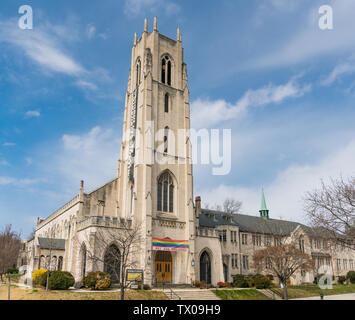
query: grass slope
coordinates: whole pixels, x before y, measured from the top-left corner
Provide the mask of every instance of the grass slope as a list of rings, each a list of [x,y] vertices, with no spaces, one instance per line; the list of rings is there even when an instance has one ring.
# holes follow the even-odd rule
[[[213,290],[213,291],[217,296],[223,300],[270,300],[269,298],[257,290],[255,289],[246,289],[244,290]]]

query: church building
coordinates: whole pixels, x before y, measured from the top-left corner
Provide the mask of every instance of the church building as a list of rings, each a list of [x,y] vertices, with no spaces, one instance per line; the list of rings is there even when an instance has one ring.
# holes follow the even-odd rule
[[[253,252],[264,246],[271,245],[285,237],[296,237],[302,239],[305,251],[325,263],[334,264],[337,259],[341,259],[339,275],[345,272],[343,262],[347,258],[347,269],[354,262],[350,255],[345,253],[337,257],[325,247],[310,247],[311,239],[318,238],[304,225],[294,222],[270,219],[264,196],[259,216],[250,216],[203,209],[200,197],[194,198],[193,182],[192,149],[189,137],[190,123],[190,109],[188,79],[181,34],[178,27],[176,39],[171,39],[158,32],[156,17],[152,32],[148,31],[147,19],[144,23],[144,31],[139,39],[135,33],[125,102],[122,143],[116,178],[90,192],[84,192],[84,181],[80,183],[79,194],[44,220],[38,218],[35,235],[26,245],[26,257],[28,274],[35,270],[51,265],[51,269],[70,271],[78,284],[88,272],[100,270],[111,273],[111,269],[106,266],[106,249],[120,251],[120,247],[113,242],[99,252],[102,258],[95,262],[88,258],[87,252],[95,251],[95,235],[99,232],[125,232],[124,226],[140,226],[142,236],[139,245],[139,254],[135,255],[134,269],[143,270],[145,283],[154,286],[160,283],[168,283],[174,285],[191,285],[195,280],[214,285],[221,281],[232,281],[235,274],[249,275],[254,273],[252,261]],[[314,273],[301,274],[294,277],[294,283],[313,282]],[[174,145],[171,141],[183,133],[182,143]],[[160,132],[160,139],[152,139],[153,135]]]

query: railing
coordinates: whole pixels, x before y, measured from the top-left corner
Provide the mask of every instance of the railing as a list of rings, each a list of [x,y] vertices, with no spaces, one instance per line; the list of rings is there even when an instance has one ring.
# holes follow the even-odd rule
[[[88,227],[93,226],[111,227],[116,228],[130,228],[132,224],[132,220],[128,219],[112,217],[104,216],[87,216],[86,218],[78,223],[78,230],[81,230]]]
[[[169,289],[169,291],[167,295],[168,296],[170,300],[174,299],[175,296],[175,299],[180,300],[181,300],[181,297],[174,291],[173,291],[171,287],[167,288]]]

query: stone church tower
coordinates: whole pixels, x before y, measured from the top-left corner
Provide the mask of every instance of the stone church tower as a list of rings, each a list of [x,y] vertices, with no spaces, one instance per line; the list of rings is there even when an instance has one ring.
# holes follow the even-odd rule
[[[144,24],[144,31],[140,39],[135,33],[125,104],[123,131],[123,139],[118,167],[117,195],[117,216],[130,219],[135,223],[141,225],[144,241],[140,258],[140,268],[144,270],[145,283],[168,282],[175,284],[191,283],[195,278],[194,265],[195,232],[193,196],[193,183],[191,153],[191,144],[189,139],[190,119],[189,93],[186,67],[180,29],[177,30],[177,39],[173,40],[159,33],[157,29],[157,21],[155,17],[153,32],[148,32],[147,19]]]

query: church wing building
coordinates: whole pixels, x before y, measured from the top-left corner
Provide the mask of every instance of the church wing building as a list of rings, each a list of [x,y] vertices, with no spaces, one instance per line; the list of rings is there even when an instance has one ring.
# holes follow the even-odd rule
[[[193,197],[193,171],[191,158],[190,127],[190,111],[187,66],[184,61],[184,50],[182,46],[182,37],[178,28],[175,41],[159,33],[155,18],[153,31],[148,32],[147,19],[144,25],[144,31],[139,39],[135,34],[125,102],[122,145],[116,178],[90,193],[84,193],[84,181],[81,182],[78,195],[44,220],[38,219],[34,239],[28,241],[24,248],[29,274],[36,269],[45,268],[70,271],[79,285],[87,272],[101,270],[110,273],[113,278],[119,281],[108,263],[112,252],[120,253],[121,247],[114,241],[107,241],[106,247],[98,247],[97,234],[121,235],[138,226],[142,234],[131,258],[132,268],[144,271],[144,283],[154,286],[160,283],[181,284],[190,285],[196,280],[215,285],[220,281],[232,281],[235,274],[249,275],[254,273],[252,258],[254,251],[266,246],[277,244],[281,239],[297,237],[301,247],[321,263],[340,263],[339,275],[345,272],[345,258],[348,270],[354,264],[349,252],[335,255],[326,246],[318,248],[318,236],[310,233],[309,228],[298,223],[270,219],[264,197],[259,217],[201,209],[201,197]],[[313,281],[314,273],[296,275],[294,279],[296,283]],[[179,136],[179,143],[173,143],[175,138]],[[122,267],[117,263],[118,271]]]

